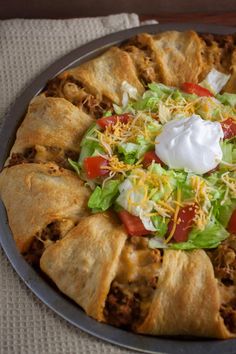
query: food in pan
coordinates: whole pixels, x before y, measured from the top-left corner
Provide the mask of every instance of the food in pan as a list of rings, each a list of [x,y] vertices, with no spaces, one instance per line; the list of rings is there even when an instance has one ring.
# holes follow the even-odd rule
[[[155,335],[179,335],[230,338],[236,336],[236,104],[236,49],[234,36],[223,36],[172,31],[154,35],[141,34],[117,47],[112,47],[99,56],[76,68],[70,69],[50,81],[44,91],[32,100],[0,177],[0,193],[6,208],[10,227],[19,250],[28,262],[48,275],[61,291],[82,307],[88,315],[99,321],[139,333]]]

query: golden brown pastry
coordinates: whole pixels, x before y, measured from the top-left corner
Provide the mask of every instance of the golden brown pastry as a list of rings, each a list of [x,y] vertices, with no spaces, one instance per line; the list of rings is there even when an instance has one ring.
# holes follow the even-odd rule
[[[158,80],[158,74],[156,69],[156,65],[153,59],[153,55],[148,48],[139,48],[133,44],[131,43],[126,43],[128,44],[124,44],[121,48],[127,52],[133,61],[137,71],[140,81],[145,85],[151,82],[159,81]]]
[[[236,92],[236,50],[234,50],[231,57],[231,62],[229,67],[230,69],[230,73],[231,75],[229,80],[223,90],[223,91],[227,92],[234,93]]]
[[[113,220],[112,215],[103,213],[105,214],[97,214],[88,217],[79,223],[79,225],[71,230],[64,239],[47,248],[42,257],[40,263],[41,269],[55,282],[59,289],[83,307],[87,314],[95,318],[100,321],[104,321],[104,317],[103,310],[105,305],[105,301],[110,287],[111,282],[116,273],[120,254],[126,239],[126,235],[121,226]]]
[[[214,275],[213,267],[209,258],[203,250],[189,251],[170,251],[165,252],[163,259],[163,264],[159,276],[156,290],[147,316],[145,320],[141,325],[137,327],[137,332],[158,335],[191,335],[207,337],[229,338],[235,335],[226,328],[223,319],[220,315],[220,295],[218,283]]]
[[[36,236],[40,238],[43,233],[44,229],[53,223],[58,222],[58,234],[56,238],[61,237],[60,232],[60,223],[64,233],[82,218],[88,214],[87,203],[90,193],[75,173],[63,169],[52,163],[46,164],[23,164],[5,168],[0,175],[0,194],[6,208],[8,217],[9,224],[18,248],[21,253],[25,252],[30,248],[31,244]],[[67,228],[63,227],[66,222]]]
[[[99,57],[89,61],[76,68],[67,71],[67,74],[82,83],[83,86],[91,93],[101,101],[105,98],[117,104],[121,104],[123,95],[122,84],[125,80],[131,85],[136,88],[139,94],[143,93],[144,89],[137,76],[136,70],[131,59],[127,53],[116,47],[112,47]]]
[[[152,36],[148,34],[142,34],[137,36],[137,41],[139,45],[148,47],[152,54],[152,59],[156,65],[156,70],[158,77],[158,81],[171,86],[180,86],[184,81],[196,83],[201,72],[203,63],[201,52],[203,48],[203,43],[195,32],[191,31],[181,32],[171,31],[169,32],[165,32]]]
[[[67,157],[75,156],[78,157],[80,147],[79,147],[81,139],[86,130],[93,122],[92,118],[63,98],[58,98],[46,97],[42,94],[32,100],[29,106],[28,111],[24,120],[17,132],[16,140],[11,150],[11,157],[10,164],[18,163],[22,161],[36,162],[43,161],[54,161],[64,166],[67,161]]]

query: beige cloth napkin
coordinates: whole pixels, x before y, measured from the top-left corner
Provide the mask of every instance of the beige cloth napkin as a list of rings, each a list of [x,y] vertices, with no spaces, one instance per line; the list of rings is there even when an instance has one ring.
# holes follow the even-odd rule
[[[91,40],[119,30],[125,29],[140,25],[137,14],[120,14],[106,17],[63,20],[23,20],[17,19],[0,21],[0,117],[2,121],[5,114],[15,99],[31,81],[38,74],[58,58],[77,47]],[[60,354],[91,353],[104,354],[133,353],[131,351],[117,347],[97,339],[85,333],[63,320],[40,301],[33,294],[20,279],[9,263],[0,247],[0,354],[7,354]]]

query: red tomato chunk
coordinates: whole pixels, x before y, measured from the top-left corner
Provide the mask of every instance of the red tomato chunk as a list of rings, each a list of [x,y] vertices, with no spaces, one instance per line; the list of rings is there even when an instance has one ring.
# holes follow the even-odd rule
[[[228,118],[228,119],[222,122],[221,123],[222,128],[224,133],[224,139],[229,139],[236,136],[236,123],[232,118]]]
[[[177,222],[176,228],[174,233],[173,238],[176,242],[184,242],[188,240],[188,236],[193,226],[193,222],[196,212],[196,206],[194,205],[190,205],[180,209],[177,220],[179,220],[179,222]],[[172,229],[174,224],[174,220],[171,220],[168,225],[168,233],[170,233]]]
[[[212,97],[213,95],[210,91],[205,88],[200,86],[200,85],[192,83],[186,82],[182,84],[181,89],[185,92],[191,94],[195,94],[201,97],[205,97],[204,96],[208,97]]]
[[[140,218],[131,214],[127,211],[125,210],[121,210],[123,211],[118,212],[119,217],[124,225],[127,232],[130,236],[142,236],[146,235],[151,234],[151,231],[145,229],[145,228]]]
[[[117,121],[119,121],[125,124],[127,124],[129,120],[129,116],[128,114],[125,114],[121,115],[116,115],[105,117],[103,117],[97,120],[96,122],[100,127],[104,129],[109,125],[113,125],[117,123]]]
[[[104,168],[105,167],[108,165],[108,160],[100,156],[95,156],[93,157],[89,157],[84,159],[84,166],[87,176],[89,179],[93,179],[107,174],[110,171]]]
[[[154,162],[161,164],[163,167],[164,165],[163,161],[161,161],[161,160],[156,154],[154,150],[153,151],[149,151],[144,154],[143,162],[141,163],[143,163],[143,167],[146,168],[151,165],[152,161],[156,161]]]
[[[227,230],[232,234],[236,234],[236,209],[235,209],[231,216],[231,217],[228,224]]]

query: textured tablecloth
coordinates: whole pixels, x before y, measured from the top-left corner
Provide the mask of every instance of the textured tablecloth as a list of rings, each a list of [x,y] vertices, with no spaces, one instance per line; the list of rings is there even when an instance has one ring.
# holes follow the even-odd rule
[[[58,58],[77,47],[91,40],[119,30],[125,29],[139,25],[138,15],[133,14],[122,14],[105,17],[64,20],[19,20],[19,19],[0,21],[0,114],[1,122],[13,101],[31,81],[38,74]],[[93,337],[72,326],[55,314],[40,301],[33,294],[20,279],[9,263],[1,248],[0,251],[0,354],[44,354],[95,353],[99,354],[114,353],[132,353],[132,352],[109,344]]]

